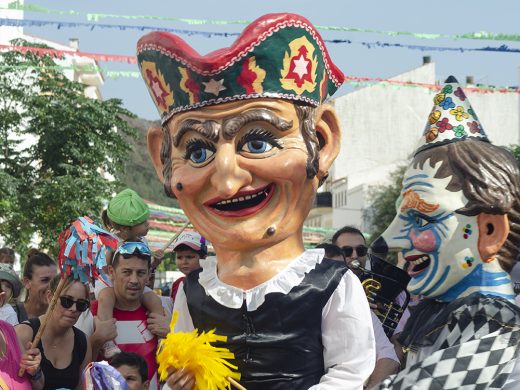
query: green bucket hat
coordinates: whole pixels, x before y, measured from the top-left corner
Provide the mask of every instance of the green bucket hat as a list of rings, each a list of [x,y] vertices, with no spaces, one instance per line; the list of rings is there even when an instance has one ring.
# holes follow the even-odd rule
[[[130,189],[125,189],[119,193],[108,203],[107,214],[111,221],[120,225],[127,226],[134,226],[144,222],[149,218],[149,207],[139,195],[134,191]]]

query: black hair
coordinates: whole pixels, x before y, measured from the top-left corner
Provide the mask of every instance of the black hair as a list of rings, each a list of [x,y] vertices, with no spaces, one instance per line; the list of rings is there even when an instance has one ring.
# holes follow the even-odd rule
[[[207,255],[207,250],[205,253],[202,249],[198,251],[185,244],[179,244],[174,250],[174,252],[181,251],[186,251],[188,250],[198,254],[201,259],[205,258]]]
[[[323,243],[316,245],[315,249],[316,248],[323,248],[325,251],[325,257],[328,258],[340,257],[344,259],[344,256],[342,251],[337,245],[328,243]]]
[[[141,377],[143,383],[147,380],[148,376],[148,367],[145,359],[140,355],[132,352],[128,352],[122,351],[113,357],[110,364],[117,369],[121,366],[125,365],[137,368]]]
[[[343,234],[357,234],[361,236],[366,244],[366,240],[363,234],[359,229],[352,226],[345,226],[335,232],[332,238],[332,244],[336,244],[339,237]]]
[[[28,258],[24,266],[23,271],[23,277],[28,279],[32,279],[33,271],[33,266],[57,266],[54,260],[46,254],[32,249],[29,253]]]
[[[111,264],[114,269],[118,267],[120,260],[121,256],[125,259],[127,259],[131,257],[136,257],[142,260],[147,262],[147,267],[149,270],[151,263],[151,258],[150,256],[138,253],[130,254],[120,254],[118,251],[117,255],[112,258]]]

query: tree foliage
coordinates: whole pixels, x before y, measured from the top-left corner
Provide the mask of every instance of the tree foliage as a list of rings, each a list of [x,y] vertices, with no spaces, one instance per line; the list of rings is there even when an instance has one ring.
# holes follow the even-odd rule
[[[390,224],[396,215],[396,202],[401,192],[403,177],[407,166],[400,166],[393,171],[390,175],[391,179],[389,184],[385,185],[379,185],[370,187],[368,196],[370,206],[364,212],[363,216],[368,228],[370,235],[372,241],[381,235]]]
[[[1,138],[0,155],[0,234],[8,245],[15,246],[19,253],[25,253],[31,238],[35,233],[41,241],[40,248],[56,251],[58,233],[72,220],[82,215],[99,216],[104,200],[110,197],[117,184],[107,178],[116,176],[122,171],[129,152],[129,146],[124,137],[132,136],[136,133],[121,116],[134,116],[121,106],[121,101],[117,99],[102,101],[91,99],[84,95],[84,85],[68,79],[56,64],[57,59],[30,53],[11,52],[0,52],[0,134]],[[29,46],[25,41],[17,40],[12,44]],[[29,44],[38,47],[46,47],[42,45]]]
[[[148,153],[147,144],[147,132],[150,127],[160,127],[160,122],[154,122],[138,118],[127,118],[128,124],[137,130],[138,137],[126,137],[127,142],[132,145],[132,150],[125,164],[125,168],[118,177],[121,183],[128,187],[136,190],[143,198],[159,204],[170,207],[179,207],[177,200],[166,196],[163,186],[156,173]]]
[[[520,145],[510,145],[506,148],[514,155],[520,166]]]

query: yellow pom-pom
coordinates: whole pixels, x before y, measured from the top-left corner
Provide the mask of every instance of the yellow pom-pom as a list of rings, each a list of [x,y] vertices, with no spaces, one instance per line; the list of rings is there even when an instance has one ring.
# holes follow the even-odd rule
[[[189,333],[181,332],[175,333],[174,329],[178,316],[178,312],[174,312],[170,326],[171,330],[166,339],[162,340],[158,348],[157,359],[159,366],[158,372],[162,382],[168,377],[168,369],[173,368],[177,370],[184,368],[188,369],[195,377],[195,390],[220,390],[231,389],[229,378],[240,380],[240,373],[236,372],[237,368],[225,359],[234,359],[234,354],[226,348],[222,348],[214,347],[211,343],[218,341],[227,341],[227,337],[216,335],[215,330],[199,333],[197,329]]]

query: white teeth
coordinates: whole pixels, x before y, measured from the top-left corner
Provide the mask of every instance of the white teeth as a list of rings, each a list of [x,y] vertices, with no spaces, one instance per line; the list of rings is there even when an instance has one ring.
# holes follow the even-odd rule
[[[422,256],[422,257],[416,260],[410,262],[414,265],[418,265],[428,260],[430,258],[427,256]]]
[[[246,195],[242,197],[234,198],[226,200],[223,200],[217,203],[217,205],[225,205],[227,204],[241,202],[247,200],[253,199],[260,195],[261,194],[266,194],[266,191],[260,191],[259,193],[248,195]]]

